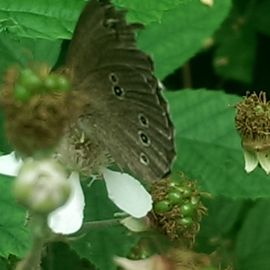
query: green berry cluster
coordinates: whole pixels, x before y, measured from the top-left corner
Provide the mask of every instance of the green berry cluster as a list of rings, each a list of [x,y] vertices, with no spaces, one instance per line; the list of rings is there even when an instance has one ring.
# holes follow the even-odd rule
[[[161,200],[154,203],[154,209],[157,214],[161,214],[163,213],[170,212],[175,206],[179,207],[180,213],[178,223],[184,226],[190,226],[193,222],[192,218],[195,212],[197,207],[200,200],[199,195],[193,195],[192,187],[188,186],[183,186],[179,183],[173,182],[168,183],[169,188],[168,192],[165,197],[165,198]]]
[[[70,84],[68,80],[62,75],[56,74],[49,74],[45,77],[40,76],[40,75],[35,73],[32,69],[25,69],[20,71],[19,77],[14,89],[14,95],[17,101],[27,102],[33,95],[54,92],[54,91],[63,92],[70,90]]]
[[[146,259],[153,255],[154,254],[151,245],[150,247],[149,239],[147,238],[141,238],[137,244],[131,249],[128,255],[128,258],[134,260],[141,260]]]
[[[154,211],[153,215],[157,225],[170,239],[175,239],[184,238],[193,240],[199,229],[199,223],[203,215],[206,211],[201,201],[201,193],[197,190],[196,182],[188,180],[182,174],[181,178],[178,182],[167,179],[153,185],[151,193],[154,200]]]
[[[269,144],[270,136],[270,119],[269,115],[270,111],[270,102],[266,96],[266,92],[261,91],[259,94],[255,93],[247,93],[247,96],[242,99],[236,106],[236,111],[235,122],[236,128],[240,135],[242,140],[243,147],[246,148],[246,146],[251,150],[256,150],[259,148],[263,148]]]

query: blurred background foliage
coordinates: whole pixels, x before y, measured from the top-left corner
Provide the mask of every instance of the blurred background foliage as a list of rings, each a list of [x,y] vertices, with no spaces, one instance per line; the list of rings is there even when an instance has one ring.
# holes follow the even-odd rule
[[[263,270],[270,269],[270,214],[270,178],[258,168],[248,176],[245,172],[240,139],[234,128],[234,106],[247,91],[269,91],[270,85],[269,67],[270,57],[270,0],[213,0],[213,5],[207,5],[199,0],[114,0],[116,6],[128,8],[128,21],[138,21],[145,24],[145,29],[138,34],[138,45],[154,58],[157,76],[161,79],[168,90],[165,94],[168,100],[176,129],[176,139],[178,155],[172,173],[183,171],[190,177],[197,180],[202,190],[214,196],[204,202],[210,210],[201,225],[201,230],[195,246],[195,250],[208,253],[217,252],[223,259],[224,265],[233,264],[235,270]],[[12,65],[26,66],[33,61],[45,62],[52,66],[61,65],[77,19],[84,4],[83,0],[64,0],[0,0],[0,74],[2,79],[7,68]],[[121,226],[93,231],[73,241],[70,247],[64,243],[50,244],[46,251],[43,266],[45,270],[64,269],[91,269],[112,270],[116,268],[112,263],[112,255],[126,256],[138,241],[139,235],[133,235]],[[30,234],[24,226],[25,219],[24,210],[18,207],[11,196],[10,179],[0,176],[0,213],[0,270],[11,269],[16,261],[28,251]],[[99,220],[111,218],[116,209],[107,198],[106,192],[102,183],[95,183],[91,189],[85,185],[87,197],[86,220]],[[7,142],[4,131],[4,117],[1,111],[0,118],[0,153],[9,153],[12,149]]]

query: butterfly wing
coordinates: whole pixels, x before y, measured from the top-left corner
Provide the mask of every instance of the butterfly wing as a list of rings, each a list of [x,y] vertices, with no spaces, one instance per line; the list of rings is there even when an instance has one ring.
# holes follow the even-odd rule
[[[142,25],[134,24],[128,24],[125,19],[125,12],[116,10],[108,1],[104,3],[93,0],[85,6],[78,23],[67,56],[67,67],[72,71],[75,90],[86,91],[89,98],[89,102],[81,119],[81,126],[87,135],[105,145],[113,158],[121,168],[128,169],[137,176],[147,180],[153,180],[162,178],[170,172],[170,166],[175,154],[173,126],[169,116],[166,103],[161,94],[157,79],[153,76],[153,64],[150,58],[136,47],[135,32]]]

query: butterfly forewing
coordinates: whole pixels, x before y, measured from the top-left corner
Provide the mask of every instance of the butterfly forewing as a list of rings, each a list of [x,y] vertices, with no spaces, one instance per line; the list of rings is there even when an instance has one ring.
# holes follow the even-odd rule
[[[107,1],[102,3],[96,0],[92,0],[87,4],[80,17],[73,36],[68,53],[66,64],[73,76],[73,85],[76,90],[86,92],[89,97],[89,102],[81,118],[81,126],[87,135],[105,146],[115,161],[123,170],[128,169],[134,174],[146,180],[155,180],[163,177],[170,172],[170,166],[175,155],[173,127],[167,109],[167,105],[160,92],[157,79],[153,76],[153,64],[149,56],[137,49],[135,39],[136,30],[142,26],[135,24],[128,24],[125,19],[125,12],[117,10]]]

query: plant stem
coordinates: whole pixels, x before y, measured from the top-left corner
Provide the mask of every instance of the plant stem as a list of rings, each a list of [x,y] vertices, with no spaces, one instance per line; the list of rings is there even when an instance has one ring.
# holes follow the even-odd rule
[[[31,250],[25,258],[17,264],[15,270],[41,270],[41,265],[42,253],[44,245],[47,241],[48,240],[50,235],[49,232],[47,225],[47,215],[43,215],[33,214],[31,217],[31,226],[33,237],[33,242]]]
[[[20,262],[18,264],[16,268],[16,270],[41,270],[41,265],[40,267],[41,262],[41,258],[43,246],[45,241],[44,240],[43,238],[37,237],[36,237],[33,242],[32,249],[31,249],[29,254]]]
[[[112,226],[119,225],[121,220],[124,218],[122,217],[120,218],[110,219],[106,220],[96,221],[92,221],[84,223],[82,227],[79,231],[72,235],[72,236],[76,236],[79,234],[84,234],[88,232],[90,230],[95,229],[99,229]]]
[[[113,219],[98,221],[94,221],[88,222],[83,225],[82,230],[86,230],[93,229],[101,228],[117,225],[121,224],[120,223],[120,221],[124,218],[119,218],[117,219]]]

